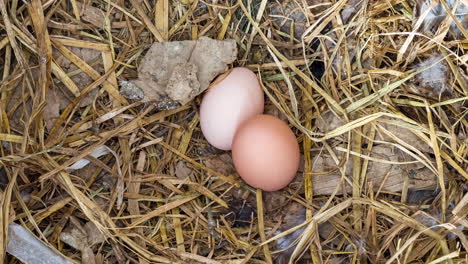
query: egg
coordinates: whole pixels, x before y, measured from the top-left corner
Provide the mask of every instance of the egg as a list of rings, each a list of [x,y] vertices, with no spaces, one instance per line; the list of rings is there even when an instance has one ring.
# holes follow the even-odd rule
[[[214,83],[215,83],[208,91],[203,98],[200,108],[200,124],[202,132],[208,142],[216,148],[224,150],[231,150],[232,142],[235,133],[240,124],[246,120],[256,115],[263,113],[264,107],[264,95],[256,75],[249,69],[242,67],[235,68],[226,76],[219,77]]]
[[[300,154],[299,145],[293,132],[285,122],[277,118],[270,115],[256,115],[240,125],[234,137],[232,147],[232,156],[235,167],[240,176],[245,182],[253,187],[261,189],[265,191],[275,191],[283,188],[289,184],[294,178],[299,167],[300,159]]]

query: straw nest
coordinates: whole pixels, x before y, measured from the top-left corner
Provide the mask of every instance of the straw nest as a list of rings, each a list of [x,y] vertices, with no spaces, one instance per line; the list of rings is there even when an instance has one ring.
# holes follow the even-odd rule
[[[270,1],[262,0],[228,1],[183,0],[127,1],[74,0],[66,1],[0,1],[0,205],[0,260],[16,264],[13,256],[6,253],[9,224],[14,222],[30,230],[41,241],[74,262],[91,263],[353,263],[459,263],[467,261],[468,196],[467,191],[467,54],[466,7],[457,9],[455,5],[466,5],[465,1],[360,1]],[[264,193],[244,185],[233,169],[229,153],[221,152],[208,145],[200,131],[197,114],[201,95],[180,107],[161,109],[153,104],[129,101],[119,93],[119,81],[136,79],[139,63],[153,42],[198,39],[202,37],[236,40],[239,53],[234,65],[248,67],[258,74],[267,97],[266,112],[288,121],[300,142],[303,163],[295,181],[285,189],[274,193]],[[91,163],[75,171],[69,168],[84,157]],[[106,155],[88,157],[97,150]]]

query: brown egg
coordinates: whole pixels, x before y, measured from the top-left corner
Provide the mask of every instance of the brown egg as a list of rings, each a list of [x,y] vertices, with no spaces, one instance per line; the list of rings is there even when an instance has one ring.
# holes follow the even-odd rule
[[[299,146],[296,138],[294,134],[287,124],[275,117],[268,115],[257,115],[242,123],[235,134],[232,145],[232,155],[234,164],[239,174],[245,182],[253,187],[268,191],[273,191],[278,190],[288,185],[293,179],[298,169],[300,160]]]

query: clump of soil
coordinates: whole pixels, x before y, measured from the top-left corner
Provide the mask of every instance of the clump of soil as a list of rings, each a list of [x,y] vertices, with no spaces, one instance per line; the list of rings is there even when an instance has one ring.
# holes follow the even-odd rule
[[[202,37],[198,40],[176,41],[172,42],[154,43],[146,54],[138,68],[138,79],[125,83],[124,89],[122,94],[128,98],[139,99],[145,102],[154,101],[152,102],[169,101],[176,102],[182,105],[187,103],[207,89],[214,78],[228,69],[228,64],[231,64],[237,57],[237,48],[235,40],[216,40],[206,37]]]

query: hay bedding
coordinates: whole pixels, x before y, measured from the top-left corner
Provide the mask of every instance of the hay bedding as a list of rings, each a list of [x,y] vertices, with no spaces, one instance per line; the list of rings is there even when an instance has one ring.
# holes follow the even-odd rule
[[[283,1],[137,1],[12,1],[0,1],[0,142],[0,259],[7,263],[16,263],[15,256],[22,259],[21,244],[7,243],[23,238],[37,238],[37,256],[55,254],[54,259],[85,263],[286,263],[462,263],[468,261],[467,218],[467,63],[467,5],[466,1]],[[239,51],[233,65],[249,67],[258,73],[267,94],[266,112],[288,121],[294,128],[302,148],[303,163],[295,181],[282,191],[263,193],[242,184],[235,172],[229,155],[208,145],[199,131],[197,110],[201,96],[179,102],[163,101],[156,104],[138,101],[142,94],[126,96],[124,83],[138,78],[138,69],[146,52],[153,42],[196,40],[205,37],[221,40],[233,38]],[[82,158],[89,160],[82,167],[75,164]]]

